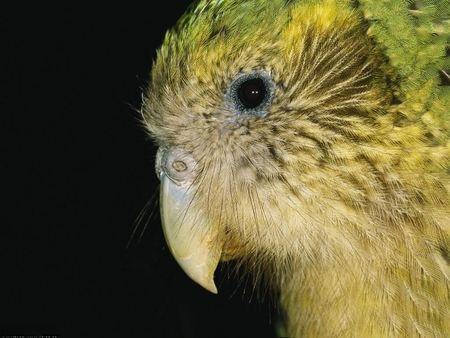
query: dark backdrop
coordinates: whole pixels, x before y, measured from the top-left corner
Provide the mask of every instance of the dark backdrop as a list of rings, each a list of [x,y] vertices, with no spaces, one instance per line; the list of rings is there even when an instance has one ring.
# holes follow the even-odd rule
[[[0,243],[0,334],[52,334],[67,337],[202,337],[273,336],[273,319],[277,314],[266,299],[260,302],[250,288],[228,276],[224,267],[219,268],[217,279],[220,295],[212,295],[189,280],[170,256],[161,231],[157,204],[148,202],[157,192],[158,182],[154,173],[154,148],[137,122],[141,88],[147,80],[153,58],[167,28],[174,24],[190,2],[148,1],[144,4],[63,2],[2,5],[0,25],[1,80],[0,135],[1,162]],[[137,233],[141,234],[145,223],[147,227],[139,243],[135,236],[127,250],[127,244],[141,211],[148,205]]]

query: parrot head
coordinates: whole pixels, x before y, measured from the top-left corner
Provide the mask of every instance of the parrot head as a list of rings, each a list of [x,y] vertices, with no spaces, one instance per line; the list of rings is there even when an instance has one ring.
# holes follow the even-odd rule
[[[144,118],[146,126],[159,146],[157,158],[157,173],[161,180],[161,211],[165,234],[173,255],[189,276],[212,292],[216,292],[213,280],[213,272],[219,260],[238,259],[268,262],[273,257],[283,257],[288,260],[290,254],[309,251],[296,240],[300,235],[307,239],[318,231],[333,233],[322,224],[330,224],[329,219],[341,224],[357,216],[357,208],[363,208],[377,193],[369,160],[355,166],[358,157],[364,157],[364,151],[360,146],[377,140],[372,137],[380,127],[377,119],[392,99],[391,90],[387,90],[388,68],[380,52],[366,34],[358,18],[350,9],[337,5],[307,3],[297,8],[284,1],[267,2],[264,6],[252,1],[209,1],[191,10],[166,37],[153,68],[150,86],[144,104]],[[365,191],[357,187],[361,179],[372,185]]]

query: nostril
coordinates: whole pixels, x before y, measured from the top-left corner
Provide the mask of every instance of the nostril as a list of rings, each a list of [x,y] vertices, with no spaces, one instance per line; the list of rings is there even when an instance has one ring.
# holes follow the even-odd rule
[[[187,164],[182,161],[174,161],[172,164],[172,166],[175,170],[179,172],[183,172],[183,171],[187,170]]]
[[[172,147],[160,147],[157,152],[156,165],[156,172],[159,178],[164,174],[172,181],[179,186],[192,184],[192,183],[197,175],[197,163],[191,154],[180,148]]]

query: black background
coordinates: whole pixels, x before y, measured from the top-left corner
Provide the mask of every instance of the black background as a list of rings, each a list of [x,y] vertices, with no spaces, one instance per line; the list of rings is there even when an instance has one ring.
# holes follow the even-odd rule
[[[52,334],[67,337],[199,337],[204,336],[229,337],[274,336],[273,321],[278,312],[266,300],[260,302],[250,287],[227,275],[226,267],[219,267],[216,280],[220,295],[212,295],[188,279],[170,256],[162,234],[156,202],[149,203],[137,233],[141,234],[146,220],[148,225],[139,243],[135,235],[128,249],[127,244],[141,211],[158,191],[158,182],[154,173],[154,148],[137,122],[141,88],[147,81],[152,61],[166,31],[185,10],[190,2],[150,1],[139,3],[60,2],[48,3],[37,1],[29,4],[19,3],[0,8],[1,97],[0,123],[1,176],[0,227],[0,334]]]

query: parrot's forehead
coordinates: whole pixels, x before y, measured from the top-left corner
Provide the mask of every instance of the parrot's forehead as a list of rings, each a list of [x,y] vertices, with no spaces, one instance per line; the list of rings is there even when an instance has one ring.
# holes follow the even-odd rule
[[[160,50],[154,69],[154,77],[161,70],[167,72],[166,76],[172,80],[184,81],[184,76],[198,76],[202,82],[202,77],[216,76],[218,70],[226,74],[236,72],[236,68],[261,69],[284,61],[282,57],[297,45],[292,41],[298,41],[300,36],[310,33],[311,29],[315,30],[318,34],[331,30],[338,31],[343,27],[357,24],[356,14],[345,1],[340,2],[322,1],[288,1],[274,0],[263,3],[246,0],[227,1],[201,1],[190,11],[183,16],[175,27],[167,33],[165,40]]]
[[[287,10],[278,7],[276,12],[265,7],[258,6],[255,2],[247,3],[242,2],[232,6],[225,2],[229,8],[221,9],[208,3],[204,9],[197,14],[187,15],[186,19],[181,19],[179,23],[173,30],[169,31],[159,53],[154,69],[154,75],[159,74],[174,81],[184,81],[184,78],[197,78],[199,82],[216,82],[219,76],[225,81],[228,74],[234,76],[237,68],[262,68],[276,59],[279,48],[279,44],[282,40],[281,35],[288,19]],[[273,22],[273,27],[268,27],[267,21]],[[167,73],[159,73],[159,69]]]

